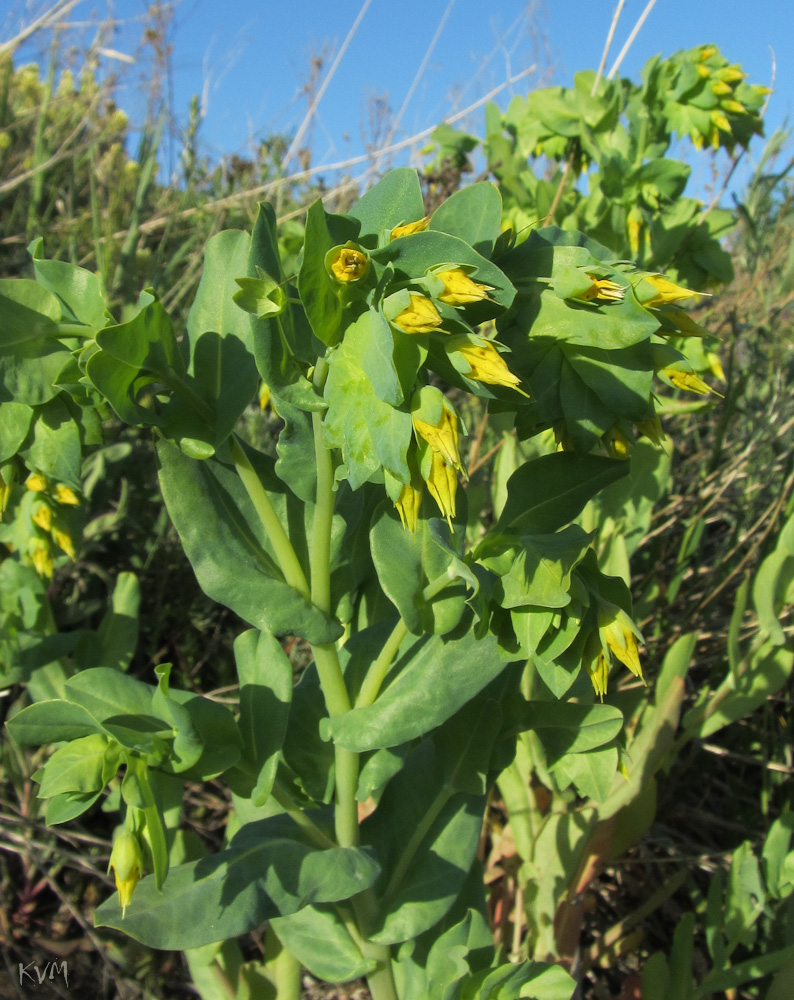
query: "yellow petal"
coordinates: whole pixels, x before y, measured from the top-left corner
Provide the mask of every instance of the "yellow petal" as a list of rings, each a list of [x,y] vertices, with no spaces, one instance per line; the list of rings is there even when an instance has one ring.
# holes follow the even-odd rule
[[[511,372],[500,354],[492,345],[487,343],[480,345],[468,342],[455,349],[466,361],[470,367],[470,371],[465,373],[467,377],[475,381],[517,389],[520,384],[520,379]]]
[[[643,280],[649,284],[656,290],[656,294],[642,304],[652,306],[684,300],[701,296],[703,293],[696,292],[678,285],[661,275],[645,275]]]
[[[707,395],[713,391],[696,373],[670,368],[663,368],[662,372],[676,388],[692,392],[703,395]]]
[[[432,451],[432,459],[430,471],[426,479],[428,490],[451,528],[451,519],[455,516],[456,510],[455,500],[457,487],[457,477],[454,470],[444,460],[443,456],[438,451]]]
[[[422,489],[416,487],[412,484],[406,484],[403,488],[398,499],[394,504],[400,517],[404,529],[416,533],[418,518],[422,497]]]
[[[70,505],[79,506],[80,501],[72,489],[64,484],[57,484],[55,492],[57,502],[64,505]]]
[[[487,299],[490,287],[473,281],[461,267],[436,273],[438,278],[443,282],[444,290],[438,297],[442,301],[453,306],[469,304]]]
[[[428,297],[414,293],[410,293],[410,305],[401,311],[392,321],[405,332],[409,334],[418,334],[431,333],[441,325],[442,319],[435,305]]]
[[[427,229],[430,220],[429,215],[413,222],[400,225],[391,230],[390,237],[391,240],[421,232]]]
[[[339,255],[331,264],[331,271],[340,282],[347,283],[358,280],[366,274],[369,266],[367,256],[362,252],[354,248],[343,247],[340,251]]]
[[[25,484],[28,490],[35,492],[42,492],[46,490],[47,486],[47,478],[38,473],[32,473],[26,480]]]

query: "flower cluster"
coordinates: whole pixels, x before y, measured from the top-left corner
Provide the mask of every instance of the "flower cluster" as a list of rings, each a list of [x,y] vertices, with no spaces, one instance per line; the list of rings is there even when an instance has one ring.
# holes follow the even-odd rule
[[[27,478],[24,484],[26,489],[19,500],[15,518],[8,525],[4,525],[2,539],[9,549],[17,550],[42,578],[50,579],[53,575],[56,546],[73,561],[76,555],[72,529],[63,508],[78,507],[80,502],[72,488],[62,483],[50,484],[44,475],[33,472]],[[0,492],[0,512],[4,512],[9,501],[15,475],[14,467],[4,467]]]

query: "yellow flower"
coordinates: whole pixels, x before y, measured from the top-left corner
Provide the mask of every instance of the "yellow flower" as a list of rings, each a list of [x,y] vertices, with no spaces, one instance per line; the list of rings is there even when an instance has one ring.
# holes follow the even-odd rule
[[[7,506],[11,491],[11,486],[6,484],[0,480],[0,518],[1,520]]]
[[[713,391],[696,373],[690,371],[686,371],[670,368],[662,368],[662,372],[676,388],[692,392],[703,395],[707,395]]]
[[[436,276],[441,280],[444,286],[444,291],[438,296],[441,301],[453,306],[464,305],[483,300],[488,298],[488,292],[492,287],[473,281],[461,267],[453,269],[437,272]]]
[[[641,234],[643,226],[643,217],[641,212],[635,205],[629,212],[627,223],[627,230],[631,253],[635,258],[639,252]]]
[[[513,388],[525,395],[518,387],[520,383],[520,379],[510,371],[506,363],[493,345],[486,342],[480,345],[469,341],[464,338],[459,346],[454,346],[454,351],[460,354],[470,366],[470,371],[463,373],[470,379],[484,383]]]
[[[710,45],[702,47],[699,56],[699,61],[704,62],[717,52],[716,46]]]
[[[745,114],[747,109],[745,107],[742,103],[734,99],[721,100],[721,106],[725,111],[736,114]]]
[[[637,430],[651,441],[658,447],[662,447],[663,435],[664,434],[660,420],[658,416],[655,415],[637,423]]]
[[[405,332],[409,334],[423,334],[432,332],[441,325],[442,319],[436,307],[428,297],[414,293],[410,293],[410,305],[401,311],[392,321]]]
[[[391,240],[421,232],[427,229],[430,221],[429,215],[416,221],[399,225],[391,230],[390,237]]]
[[[732,93],[732,88],[727,82],[721,81],[717,81],[711,84],[712,92],[717,96],[724,96]]]
[[[411,483],[404,486],[398,499],[394,504],[399,514],[403,527],[415,534],[417,526],[418,518],[423,492],[421,486],[415,486]]]
[[[731,126],[726,116],[720,111],[715,110],[710,113],[711,120],[717,129],[727,133],[732,134]]]
[[[45,531],[49,531],[52,524],[52,511],[50,507],[45,504],[39,504],[36,508],[31,520]]]
[[[592,283],[590,287],[583,292],[576,296],[576,298],[586,301],[600,300],[608,302],[617,302],[623,299],[625,292],[625,287],[617,283],[607,279],[599,279],[587,274]]]
[[[342,247],[337,257],[330,265],[331,270],[338,281],[347,283],[358,280],[366,274],[369,266],[368,258],[362,251],[348,247]]]
[[[26,480],[25,484],[28,490],[35,492],[42,492],[46,490],[47,486],[47,478],[38,473],[31,473]]]
[[[627,614],[615,605],[600,605],[598,609],[598,621],[599,635],[602,645],[602,652],[605,647],[638,678],[642,679],[642,670],[637,645],[634,628]]]
[[[127,907],[130,903],[136,885],[142,875],[143,863],[140,846],[135,835],[125,829],[115,837],[109,863],[108,870],[113,869],[120,902],[122,909],[122,917],[124,918]]]
[[[603,651],[597,634],[593,633],[588,639],[584,649],[583,660],[588,674],[596,694],[602,702],[607,691],[609,668],[609,663]]]
[[[40,538],[32,538],[29,543],[29,547],[28,551],[34,567],[39,576],[45,578],[50,579],[53,574],[53,560],[51,547],[48,542]]]
[[[630,453],[633,442],[615,425],[605,434],[605,443],[610,456],[615,459],[624,460],[630,457]]]
[[[64,505],[70,505],[79,506],[80,501],[72,489],[64,484],[57,484],[55,492],[57,502]]]
[[[717,354],[710,352],[706,352],[706,360],[708,361],[709,367],[713,375],[722,382],[727,382],[723,367]]]
[[[426,460],[422,461],[422,473],[430,493],[443,515],[447,520],[451,528],[451,519],[455,516],[456,510],[455,500],[457,487],[457,477],[454,470],[444,459],[443,455],[429,447],[426,452],[430,455],[429,466],[426,470]]]
[[[260,411],[264,411],[270,403],[271,392],[269,386],[263,381],[260,386],[259,395],[259,399]]]
[[[655,306],[701,296],[703,293],[696,292],[678,285],[661,275],[645,275],[642,279],[655,289],[656,294],[642,304],[646,306]]]
[[[52,530],[52,535],[56,543],[67,555],[73,562],[76,558],[76,554],[73,542],[71,536],[65,531],[56,527]]]
[[[414,427],[417,433],[430,447],[434,453],[439,453],[447,463],[455,468],[461,468],[459,452],[459,433],[457,416],[442,406],[441,417],[438,424],[434,425],[412,416]]]
[[[711,74],[711,70],[706,66],[702,64],[698,64],[696,67],[699,76],[704,79],[709,77]]]

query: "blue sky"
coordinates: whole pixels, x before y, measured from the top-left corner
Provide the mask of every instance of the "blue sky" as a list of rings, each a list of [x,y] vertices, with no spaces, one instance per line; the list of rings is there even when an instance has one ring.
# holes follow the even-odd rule
[[[173,47],[173,106],[178,122],[185,123],[191,95],[200,93],[206,114],[202,129],[203,151],[212,158],[250,151],[254,142],[274,132],[296,133],[304,119],[308,102],[305,86],[313,56],[323,57],[315,86],[322,85],[350,32],[347,45],[302,143],[311,147],[313,165],[329,165],[363,153],[367,143],[404,140],[472,104],[511,77],[537,67],[493,98],[504,107],[512,94],[550,83],[569,85],[576,70],[598,67],[615,5],[614,0],[360,0],[281,0],[178,0],[168,35]],[[619,71],[635,80],[647,58],[704,43],[716,43],[731,62],[740,62],[753,83],[771,83],[775,59],[775,92],[769,104],[767,134],[794,117],[794,0],[657,0]],[[134,53],[142,28],[145,0],[115,0],[114,13],[124,23],[111,44],[124,53]],[[646,0],[626,0],[606,65],[608,70],[646,5]],[[120,105],[134,114],[143,106],[135,90],[136,70],[126,76],[130,90],[120,96]],[[393,117],[374,135],[370,112],[376,99],[388,104]],[[483,112],[480,107],[458,124],[476,134],[482,129]],[[704,190],[713,178],[704,158],[692,181]],[[78,21],[102,6],[83,2],[69,15]],[[395,155],[395,163],[407,162],[408,151]]]

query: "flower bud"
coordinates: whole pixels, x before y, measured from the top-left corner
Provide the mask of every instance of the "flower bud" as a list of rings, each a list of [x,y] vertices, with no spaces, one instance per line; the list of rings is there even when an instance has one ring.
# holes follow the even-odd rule
[[[79,506],[80,502],[73,490],[65,484],[57,484],[55,490],[55,498],[59,504],[68,505]]]
[[[695,372],[669,368],[662,368],[661,373],[667,377],[674,387],[702,395],[707,395],[713,391]]]
[[[472,280],[460,266],[453,269],[436,272],[436,276],[442,281],[444,287],[443,291],[438,297],[440,301],[453,306],[464,305],[488,299],[488,292],[491,287]]]
[[[456,503],[457,477],[455,471],[444,459],[443,455],[424,442],[420,442],[419,448],[420,464],[420,472],[427,485],[430,494],[452,529],[452,519],[456,513]]]
[[[699,297],[705,293],[696,292],[678,285],[661,275],[644,275],[642,280],[653,288],[656,292],[649,298],[644,300],[640,297],[641,304],[650,307]]]
[[[25,481],[26,488],[32,492],[42,492],[46,490],[47,486],[47,478],[38,473],[31,473]]]
[[[136,836],[125,828],[118,834],[114,840],[108,868],[108,872],[113,869],[121,906],[123,919],[127,907],[130,903],[135,887],[142,874],[143,864],[141,849]]]
[[[391,240],[421,232],[427,229],[430,221],[429,215],[414,222],[399,225],[392,229],[390,235]]]
[[[408,530],[414,533],[416,532],[423,491],[421,485],[415,486],[413,482],[403,486],[402,490],[398,499],[394,504],[400,517],[404,529]]]
[[[520,379],[511,372],[503,358],[492,344],[486,341],[479,343],[472,342],[467,336],[450,338],[444,345],[451,360],[455,354],[459,356],[469,365],[469,370],[462,372],[467,378],[484,383],[513,388],[525,395],[519,387]]]
[[[428,297],[415,293],[410,293],[410,304],[394,318],[393,323],[408,334],[424,334],[433,332],[442,324],[442,319],[435,305]]]
[[[628,615],[620,608],[614,604],[600,603],[597,611],[599,637],[602,645],[602,650],[607,649],[637,677],[642,679],[642,671],[635,634],[636,630]]]

